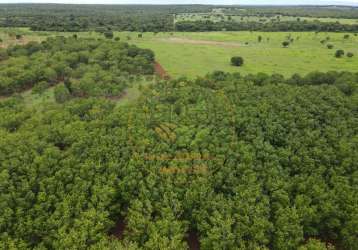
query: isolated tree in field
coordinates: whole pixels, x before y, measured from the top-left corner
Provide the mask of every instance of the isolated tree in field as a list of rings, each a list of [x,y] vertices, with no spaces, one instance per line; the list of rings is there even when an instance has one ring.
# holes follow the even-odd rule
[[[144,35],[140,33],[139,35],[138,33],[138,38],[142,38],[143,36]]]
[[[116,41],[120,41],[120,37],[115,37],[114,41],[115,40]]]
[[[110,39],[114,38],[112,37],[114,36],[112,31],[108,31],[104,32],[104,34],[105,38]]]
[[[355,55],[351,52],[348,52],[347,55],[347,57],[351,58],[352,57]]]
[[[261,35],[259,36],[258,37],[258,42],[261,43],[262,39],[263,39]]]
[[[23,37],[22,36],[21,34],[16,34],[16,39],[19,40]]]
[[[328,44],[327,47],[329,49],[333,49],[334,45],[330,44]]]
[[[345,36],[344,34],[344,39],[349,39],[350,36],[347,34]]]
[[[244,59],[242,57],[236,56],[237,57],[232,57],[231,60],[231,65],[239,67],[243,65],[244,63]]]
[[[345,54],[344,50],[340,50],[342,49],[336,51],[335,56],[336,58],[340,58]]]
[[[291,44],[287,41],[283,41],[285,42],[282,42],[282,46],[285,48],[286,48]]]

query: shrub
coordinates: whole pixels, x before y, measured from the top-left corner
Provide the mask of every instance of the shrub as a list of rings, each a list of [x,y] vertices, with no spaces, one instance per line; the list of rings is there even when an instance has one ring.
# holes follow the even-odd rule
[[[347,57],[351,58],[352,57],[355,55],[351,52],[348,52],[347,55]]]
[[[8,59],[9,56],[6,50],[1,48],[0,49],[0,61]]]
[[[285,48],[286,48],[291,44],[287,41],[283,41],[285,42],[282,42],[282,46]]]
[[[114,36],[112,31],[108,31],[104,32],[104,34],[105,38],[110,39],[114,38],[112,37]]]
[[[330,44],[328,44],[327,47],[329,49],[333,49],[334,45]]]
[[[59,85],[55,87],[54,93],[55,99],[57,103],[63,103],[71,99],[71,95],[69,91],[63,84],[59,84]]]
[[[340,50],[342,49],[338,50],[335,52],[335,56],[336,58],[340,58],[345,54],[344,50]]]
[[[236,56],[237,57],[232,57],[231,60],[231,65],[239,67],[243,65],[244,63],[244,59],[242,57]]]
[[[44,81],[41,81],[37,83],[32,89],[32,93],[37,94],[42,94],[46,89],[50,87],[50,84],[48,82]]]
[[[115,37],[114,41],[115,40],[116,41],[120,41],[120,37]]]

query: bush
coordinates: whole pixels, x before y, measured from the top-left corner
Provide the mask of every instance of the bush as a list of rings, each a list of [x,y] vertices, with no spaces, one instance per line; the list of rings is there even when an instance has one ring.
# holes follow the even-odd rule
[[[327,244],[316,239],[309,239],[306,244],[298,248],[298,250],[333,250],[334,248],[331,244]]]
[[[116,41],[120,41],[120,37],[115,37],[114,41],[115,40]]]
[[[232,57],[231,60],[231,65],[239,67],[243,65],[244,63],[244,59],[242,57],[236,56],[238,57]]]
[[[8,59],[9,56],[6,50],[5,49],[1,49],[0,47],[0,61]]]
[[[55,87],[54,93],[55,99],[57,103],[63,103],[71,99],[71,95],[69,91],[63,84],[59,84],[59,85]]]
[[[334,45],[330,44],[328,44],[327,47],[329,49],[333,49]]]
[[[285,48],[286,48],[291,44],[287,41],[283,41],[285,42],[282,42],[282,46]]]
[[[335,54],[336,59],[337,58],[342,58],[340,57],[344,56],[345,53],[344,50],[337,50]]]
[[[110,39],[114,38],[112,37],[114,36],[112,31],[108,31],[104,32],[104,34],[105,38]]]
[[[46,89],[50,87],[50,84],[48,82],[44,81],[41,81],[37,83],[32,89],[32,93],[37,94],[42,94]]]
[[[348,52],[347,55],[347,57],[351,58],[352,57],[355,55],[351,52]]]

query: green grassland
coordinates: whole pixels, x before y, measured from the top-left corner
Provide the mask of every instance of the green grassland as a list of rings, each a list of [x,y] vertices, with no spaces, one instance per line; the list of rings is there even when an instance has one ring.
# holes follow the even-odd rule
[[[179,14],[175,16],[175,22],[184,21],[211,21],[215,22],[224,21],[249,22],[260,22],[264,23],[268,22],[287,21],[297,21],[298,19],[301,21],[310,21],[331,22],[338,22],[342,24],[358,24],[358,19],[333,18],[323,18],[309,17],[305,17],[285,16],[279,15],[272,17],[249,16],[241,15],[229,15],[220,13],[216,13],[185,13]]]
[[[159,34],[155,35],[151,34],[143,34],[143,38],[137,38],[137,35],[133,33],[119,33],[115,36],[120,36],[122,40],[126,40],[127,35],[131,37],[130,42],[142,47],[151,49],[155,52],[157,59],[172,77],[185,76],[192,77],[204,75],[215,70],[219,70],[231,72],[238,72],[245,74],[262,72],[267,73],[279,73],[287,76],[297,73],[304,74],[313,71],[326,71],[337,70],[356,71],[358,67],[358,37],[351,34],[349,39],[343,39],[344,34],[338,33],[322,33],[316,34],[312,32],[287,33],[283,32],[277,32],[273,33],[265,32],[205,32],[201,33],[187,33]],[[231,66],[229,62],[232,56],[242,56],[245,60],[245,66],[238,68]],[[356,57],[350,58],[345,57],[338,59],[333,56],[336,49],[342,49],[348,52],[354,53]],[[283,48],[282,43],[290,33],[295,40],[288,48]],[[324,45],[320,42],[328,37],[331,39]],[[333,44],[335,48],[331,50],[327,49],[327,44]],[[262,36],[263,39],[261,43],[258,42],[258,36]]]

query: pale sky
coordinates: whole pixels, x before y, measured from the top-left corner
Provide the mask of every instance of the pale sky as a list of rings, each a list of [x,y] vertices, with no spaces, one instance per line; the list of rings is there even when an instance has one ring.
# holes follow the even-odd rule
[[[83,4],[207,4],[230,5],[244,4],[249,5],[258,5],[262,4],[269,5],[302,5],[306,4],[319,5],[319,4],[326,5],[330,4],[335,5],[335,4],[348,5],[354,5],[358,6],[358,0],[302,0],[298,1],[286,0],[209,0],[205,1],[193,0],[0,0],[0,3],[60,3]]]

